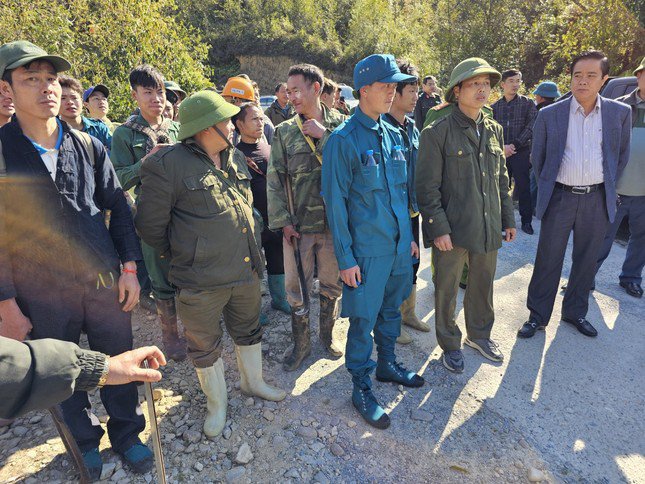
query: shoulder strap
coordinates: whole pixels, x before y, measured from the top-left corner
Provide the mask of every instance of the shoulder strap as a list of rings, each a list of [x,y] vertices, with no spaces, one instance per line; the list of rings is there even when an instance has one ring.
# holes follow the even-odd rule
[[[95,167],[96,162],[95,159],[95,155],[94,146],[92,141],[90,135],[82,131],[74,129],[69,130],[83,145],[90,159],[92,167]]]
[[[317,158],[320,164],[321,163],[322,165],[322,157],[316,150],[315,144],[314,144],[312,140],[309,136],[304,134],[303,129],[303,125],[301,120],[300,115],[295,115],[297,125],[301,133],[305,139],[310,148]]]

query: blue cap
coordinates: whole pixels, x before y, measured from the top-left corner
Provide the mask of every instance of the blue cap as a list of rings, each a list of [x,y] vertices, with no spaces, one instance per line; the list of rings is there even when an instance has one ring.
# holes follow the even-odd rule
[[[109,90],[105,85],[99,84],[95,86],[92,86],[86,90],[84,92],[82,98],[84,102],[87,102],[92,93],[96,92],[100,92],[104,94],[106,98],[109,97]]]
[[[396,63],[394,56],[387,54],[374,54],[363,59],[356,64],[353,75],[354,85],[354,90],[358,91],[363,87],[376,82],[391,83],[415,81],[417,77],[401,73]]]
[[[548,81],[540,83],[533,93],[534,95],[538,95],[543,97],[554,98],[559,98],[561,95],[555,82]]]

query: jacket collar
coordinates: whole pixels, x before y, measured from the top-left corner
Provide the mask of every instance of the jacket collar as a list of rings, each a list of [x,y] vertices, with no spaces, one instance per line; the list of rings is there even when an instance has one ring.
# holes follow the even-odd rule
[[[368,129],[376,131],[387,129],[394,131],[398,131],[398,128],[388,122],[383,122],[383,115],[379,116],[378,120],[375,120],[363,113],[359,106],[356,106],[354,114],[351,118],[355,117],[358,122]]]

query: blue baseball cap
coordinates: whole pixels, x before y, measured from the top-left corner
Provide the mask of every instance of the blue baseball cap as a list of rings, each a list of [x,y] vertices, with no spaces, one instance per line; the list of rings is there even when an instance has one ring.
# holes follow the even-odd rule
[[[543,97],[554,98],[559,98],[561,95],[556,84],[556,83],[550,81],[546,81],[539,84],[538,86],[533,92],[534,95],[538,95]]]
[[[82,98],[84,102],[87,102],[90,96],[95,92],[100,92],[104,94],[107,99],[109,96],[109,89],[104,85],[99,84],[95,86],[92,86],[86,90],[84,92]]]
[[[396,63],[394,56],[387,54],[373,54],[363,59],[356,64],[353,75],[354,85],[354,90],[358,91],[363,87],[376,82],[390,83],[407,82],[416,80],[416,77],[402,73]]]

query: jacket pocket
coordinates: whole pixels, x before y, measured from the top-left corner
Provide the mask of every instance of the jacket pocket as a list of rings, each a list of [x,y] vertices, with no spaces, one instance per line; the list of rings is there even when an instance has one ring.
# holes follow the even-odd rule
[[[211,213],[209,214],[220,213],[226,210],[227,206],[222,191],[221,183],[213,173],[204,173],[187,177],[183,179],[186,188],[188,192],[188,197],[193,207],[195,214]]]
[[[470,148],[458,148],[454,149],[450,149],[446,151],[446,164],[445,166],[446,174],[450,179],[465,180],[471,179],[474,177],[473,152]]]
[[[215,261],[211,260],[213,259],[213,254],[209,252],[209,243],[207,238],[200,236],[198,236],[196,241],[194,254],[192,267],[197,268],[204,267],[210,265]]]

